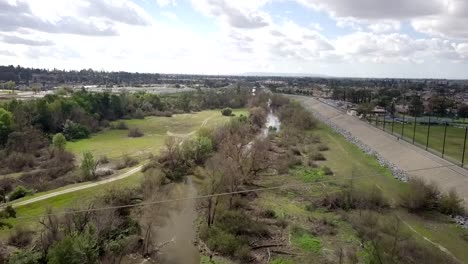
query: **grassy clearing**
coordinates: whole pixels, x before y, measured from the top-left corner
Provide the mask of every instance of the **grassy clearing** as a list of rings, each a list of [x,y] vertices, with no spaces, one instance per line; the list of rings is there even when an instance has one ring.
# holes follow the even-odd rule
[[[116,158],[122,154],[135,155],[137,156],[147,150],[151,153],[156,153],[163,145],[169,131],[175,134],[186,134],[199,128],[205,123],[208,126],[214,126],[219,125],[229,120],[229,117],[222,116],[219,110],[210,110],[192,114],[186,114],[176,115],[170,118],[162,117],[148,117],[143,120],[125,120],[129,127],[138,127],[143,130],[145,136],[141,138],[130,138],[127,136],[128,130],[106,130],[96,134],[91,138],[68,143],[67,148],[74,153],[80,155],[83,150],[91,150],[97,158],[98,157],[105,154],[110,158]],[[86,205],[98,195],[102,194],[104,190],[112,188],[135,187],[139,185],[142,177],[142,173],[137,173],[126,178],[104,185],[89,188],[61,195],[26,205],[17,208],[17,217],[24,217],[42,215],[46,210],[49,207],[59,211],[70,207]],[[30,218],[26,219],[10,219],[6,221],[14,226],[20,225],[30,227],[37,225],[37,218]],[[65,186],[61,188],[28,196],[17,201],[29,199],[49,193],[83,185],[90,183],[88,182]],[[237,109],[232,112],[237,115],[247,114],[246,109]],[[9,230],[1,230],[0,237],[8,234]],[[119,175],[133,168],[127,168],[118,172]]]
[[[103,194],[107,190],[113,188],[130,188],[139,186],[143,176],[142,172],[141,172],[120,180],[107,184],[104,186],[101,185],[61,195],[16,208],[17,218],[28,217],[32,217],[30,218],[19,219],[11,218],[6,220],[6,222],[14,226],[14,227],[19,226],[31,228],[37,227],[39,218],[36,217],[44,214],[49,207],[56,211],[62,211],[65,209],[75,207],[80,207],[86,205],[98,196]],[[4,230],[6,229],[0,231],[0,237],[4,237],[10,233],[10,230]]]
[[[143,119],[122,120],[131,128],[137,127],[145,134],[143,137],[133,138],[128,137],[128,130],[107,129],[94,135],[90,138],[67,143],[67,149],[76,155],[80,155],[85,151],[90,151],[97,157],[104,155],[111,159],[115,159],[125,154],[136,157],[144,157],[150,153],[156,154],[163,145],[167,136],[167,131],[176,134],[186,134],[196,130],[203,125],[214,126],[224,122],[230,118],[222,116],[220,110],[208,110],[190,114],[181,114],[170,117],[147,117]],[[237,109],[232,112],[237,115],[248,113],[245,109]]]

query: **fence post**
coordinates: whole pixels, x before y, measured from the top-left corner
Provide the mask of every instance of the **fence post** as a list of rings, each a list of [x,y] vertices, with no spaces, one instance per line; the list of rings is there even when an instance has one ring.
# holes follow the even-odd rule
[[[414,123],[413,132],[412,144],[416,143],[415,142],[415,138],[416,126],[417,117],[415,115],[414,119]]]
[[[463,146],[462,161],[462,165],[460,166],[464,167],[464,161],[465,155],[466,143],[467,139],[468,127],[465,127],[464,145]]]
[[[426,143],[426,152],[428,149],[429,140],[430,132],[430,128],[431,122],[430,117],[429,115],[428,122],[427,136]]]
[[[402,131],[401,129],[401,139],[404,139],[404,130],[405,120],[405,116],[403,113]]]
[[[385,131],[386,121],[386,117],[384,114],[383,121],[383,131]]]
[[[447,127],[447,122],[445,122],[444,134],[443,145],[442,154],[442,158],[444,158],[445,150],[446,137]]]
[[[392,119],[392,125],[391,132],[393,136],[394,133],[394,127],[395,117],[393,114]]]

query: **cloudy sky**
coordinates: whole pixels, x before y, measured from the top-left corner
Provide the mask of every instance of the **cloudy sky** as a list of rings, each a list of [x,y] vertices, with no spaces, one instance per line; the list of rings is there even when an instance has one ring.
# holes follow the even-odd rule
[[[235,74],[248,72],[303,73],[350,77],[393,77],[468,78],[468,0],[15,0],[0,0],[0,65],[19,65],[43,68],[113,70],[172,73]]]

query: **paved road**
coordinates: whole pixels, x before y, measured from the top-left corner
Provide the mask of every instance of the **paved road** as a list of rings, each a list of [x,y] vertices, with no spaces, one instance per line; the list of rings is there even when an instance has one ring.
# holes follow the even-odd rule
[[[399,140],[395,137],[358,119],[357,117],[350,116],[329,105],[310,97],[298,96],[290,96],[300,102],[309,110],[316,112],[329,119],[332,123],[346,130],[379,153],[390,162],[396,165],[401,169],[407,171],[409,177],[422,177],[428,181],[432,181],[438,184],[443,191],[448,191],[454,188],[460,196],[465,202],[465,207],[468,208],[468,171],[407,142]]]
[[[14,202],[8,203],[14,207],[17,207],[33,203],[50,198],[61,195],[77,191],[113,182],[130,176],[140,171],[143,166],[144,165],[140,165],[124,173],[114,177],[99,181],[70,188],[50,193],[33,198],[26,200],[18,202]]]

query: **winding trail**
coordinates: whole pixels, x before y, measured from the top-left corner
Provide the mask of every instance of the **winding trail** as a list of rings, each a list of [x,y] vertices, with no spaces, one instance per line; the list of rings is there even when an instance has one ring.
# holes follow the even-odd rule
[[[70,188],[42,195],[26,200],[17,202],[13,202],[5,204],[4,206],[9,205],[16,207],[22,206],[40,201],[61,195],[81,190],[109,183],[126,178],[138,172],[142,169],[143,165],[138,165],[140,166],[135,167],[128,171],[117,176],[99,181],[86,184],[75,187]]]
[[[85,189],[102,185],[126,178],[142,170],[143,165],[138,166],[134,167],[128,171],[119,175],[99,181],[85,184],[78,186],[65,189],[38,196],[33,198],[16,202],[12,202],[3,204],[0,208],[10,205],[13,207],[17,207],[27,205],[54,197]],[[195,130],[185,134],[179,134],[168,131],[165,133],[169,136],[177,137],[186,138],[196,133],[196,130]],[[216,115],[212,115],[203,121],[200,127],[207,125],[208,121]]]

